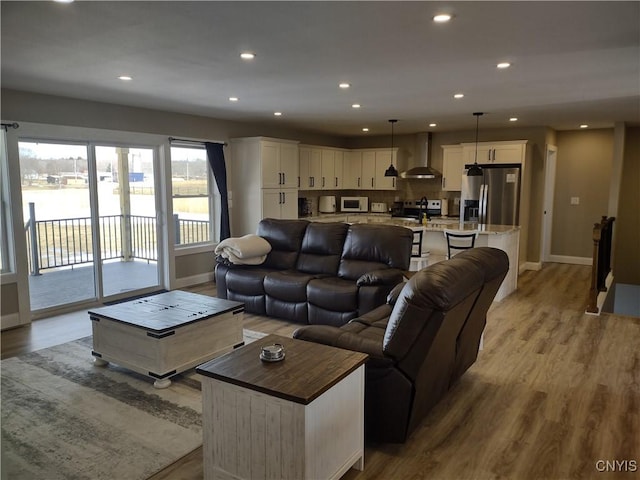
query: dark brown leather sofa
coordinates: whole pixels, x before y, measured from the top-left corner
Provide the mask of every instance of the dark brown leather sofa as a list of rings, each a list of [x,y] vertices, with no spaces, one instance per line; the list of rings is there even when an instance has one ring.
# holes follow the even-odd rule
[[[218,256],[215,271],[218,297],[244,302],[246,311],[304,323],[340,326],[386,302],[387,293],[403,279],[403,271],[408,270],[411,254],[412,232],[406,228],[386,225],[309,222],[305,220],[262,219],[256,233],[269,242],[272,248],[264,263],[257,266],[233,265]]]
[[[508,256],[501,250],[485,247],[465,251],[446,261],[435,264],[415,274],[407,283],[398,285],[389,295],[387,303],[339,328],[327,326],[308,326],[297,329],[292,336],[296,338],[367,353],[370,357],[366,364],[365,395],[365,431],[368,439],[386,442],[404,442],[430,410],[470,366],[476,361],[481,335],[486,323],[486,314],[508,270]]]

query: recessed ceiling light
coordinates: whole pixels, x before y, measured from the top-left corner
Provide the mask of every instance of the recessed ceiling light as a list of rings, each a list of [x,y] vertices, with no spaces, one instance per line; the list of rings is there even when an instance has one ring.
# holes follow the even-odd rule
[[[437,23],[445,23],[451,20],[452,16],[448,14],[438,14],[433,17],[433,21]]]
[[[587,124],[581,124],[580,127],[582,129],[588,128],[590,126]]]
[[[274,116],[282,116],[282,112],[274,112]]]
[[[509,120],[510,122],[514,122],[518,121],[518,118],[516,117],[510,117]]]
[[[117,78],[123,81],[131,81],[132,79],[132,77],[128,75],[122,75]]]
[[[511,63],[507,62],[500,62],[502,63],[498,63],[497,66],[498,69],[505,69],[510,67],[511,65]]]
[[[57,3],[72,3],[75,1],[73,0],[53,0]]]
[[[456,93],[455,95],[454,93],[454,98],[459,99],[464,97],[464,94],[462,93]]]
[[[250,52],[242,52],[240,56],[242,59],[246,60],[250,60],[254,59],[256,55],[254,53]]]
[[[350,88],[351,85],[349,83],[343,82],[339,84],[339,88],[344,89],[346,89]]]
[[[356,109],[361,108],[361,105],[357,103],[353,103],[355,104],[352,104],[352,108]]]
[[[232,97],[234,96],[230,97],[229,96],[229,101],[234,102],[236,102],[240,99],[237,97]]]
[[[369,128],[367,127],[363,127],[362,130],[364,132],[369,132]]]
[[[430,122],[429,127],[435,127],[438,125],[435,123],[431,123]]]

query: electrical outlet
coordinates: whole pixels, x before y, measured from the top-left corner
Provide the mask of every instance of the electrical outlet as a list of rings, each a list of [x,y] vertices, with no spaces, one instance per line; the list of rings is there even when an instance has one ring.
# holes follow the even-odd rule
[[[579,205],[580,201],[580,198],[578,197],[571,197],[570,205]]]

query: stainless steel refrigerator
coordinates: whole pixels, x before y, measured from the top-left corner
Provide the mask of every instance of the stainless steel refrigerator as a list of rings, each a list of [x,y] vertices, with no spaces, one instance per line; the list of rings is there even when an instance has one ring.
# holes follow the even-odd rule
[[[520,188],[521,182],[521,166],[517,164],[481,164],[482,175],[474,176],[467,176],[468,169],[472,165],[466,165],[462,180],[462,187],[460,203],[460,219],[466,221],[477,222],[481,225],[519,225]]]

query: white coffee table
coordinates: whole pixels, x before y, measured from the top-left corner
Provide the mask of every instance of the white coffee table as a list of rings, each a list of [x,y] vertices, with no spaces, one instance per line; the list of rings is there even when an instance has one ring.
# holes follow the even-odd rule
[[[90,310],[89,315],[92,322],[94,363],[100,367],[112,362],[155,379],[155,388],[167,388],[171,383],[170,377],[231,350],[243,344],[242,328],[244,307],[243,303],[180,291],[173,291]]]

